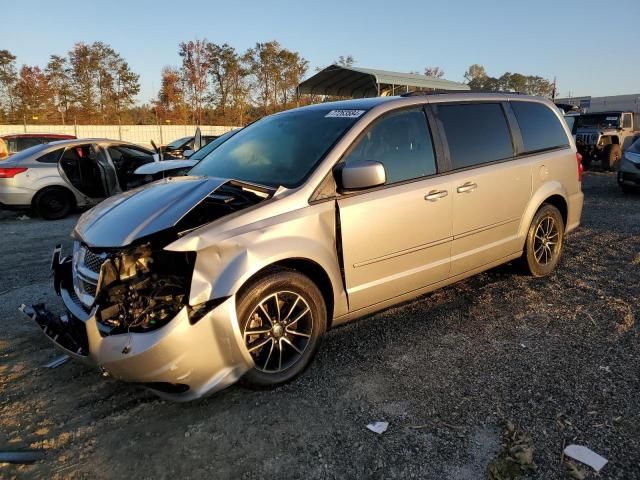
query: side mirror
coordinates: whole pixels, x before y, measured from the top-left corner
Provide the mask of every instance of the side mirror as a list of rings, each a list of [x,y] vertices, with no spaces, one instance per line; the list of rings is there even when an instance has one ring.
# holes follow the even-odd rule
[[[342,164],[339,169],[335,172],[338,185],[341,191],[348,191],[361,190],[375,187],[386,184],[386,173],[382,163],[375,161],[354,161],[347,164]]]
[[[194,150],[188,149],[186,150],[184,150],[183,153],[184,158],[188,158],[195,153]]]

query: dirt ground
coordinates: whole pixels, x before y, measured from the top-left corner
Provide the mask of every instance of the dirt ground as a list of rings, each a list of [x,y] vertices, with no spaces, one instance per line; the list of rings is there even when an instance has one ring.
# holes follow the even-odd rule
[[[45,302],[59,310],[62,304],[53,293],[48,271],[51,249],[57,242],[66,242],[76,217],[57,222],[17,219],[17,214],[0,214],[0,450],[27,448],[44,449],[46,458],[30,466],[0,464],[0,478],[339,478],[486,479],[487,467],[499,452],[503,426],[510,421],[533,439],[535,469],[526,478],[541,479],[565,478],[566,465],[561,455],[564,444],[584,444],[610,461],[598,476],[584,466],[587,478],[640,479],[640,209],[640,195],[626,196],[619,191],[612,174],[590,173],[584,179],[585,204],[582,227],[568,237],[560,268],[548,279],[531,279],[507,265],[395,308],[329,332],[313,365],[297,381],[272,391],[254,392],[235,386],[201,401],[185,404],[168,403],[139,388],[102,377],[98,372],[71,361],[53,370],[41,366],[59,354],[39,330],[16,310],[21,303]],[[368,431],[365,425],[378,419],[389,422],[389,428],[382,436]]]

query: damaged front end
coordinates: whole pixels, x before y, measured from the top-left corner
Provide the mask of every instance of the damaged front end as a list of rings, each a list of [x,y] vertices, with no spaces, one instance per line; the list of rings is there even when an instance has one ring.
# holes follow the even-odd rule
[[[197,252],[174,252],[163,249],[169,242],[184,233],[267,198],[226,183],[224,188],[219,185],[181,215],[180,219],[167,227],[138,238],[131,232],[123,231],[120,223],[115,246],[96,245],[95,231],[83,236],[82,228],[76,227],[73,254],[61,259],[60,246],[55,249],[52,263],[55,290],[63,300],[67,313],[58,317],[41,305],[20,308],[35,321],[55,344],[73,357],[95,365],[119,379],[143,384],[162,396],[176,400],[190,400],[223,388],[237,381],[254,363],[244,346],[235,313],[235,296],[213,299],[198,305],[189,305],[189,295]],[[102,230],[108,227],[90,211],[90,227],[97,226]],[[112,222],[118,218],[116,206],[105,211]],[[131,241],[123,246],[124,239]]]

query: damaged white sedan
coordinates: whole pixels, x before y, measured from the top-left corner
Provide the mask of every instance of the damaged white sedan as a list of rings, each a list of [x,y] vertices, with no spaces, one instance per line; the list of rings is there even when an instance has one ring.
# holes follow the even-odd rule
[[[107,199],[82,216],[73,232],[73,254],[62,258],[58,247],[53,255],[54,285],[68,312],[58,317],[41,305],[22,308],[58,346],[76,358],[97,366],[116,378],[145,385],[164,397],[176,400],[196,399],[242,379],[253,386],[268,387],[290,381],[309,365],[327,328],[412,298],[518,257],[534,276],[548,275],[559,262],[565,233],[578,227],[582,205],[579,162],[570,133],[549,101],[524,96],[469,94],[365,99],[309,106],[269,116],[238,132],[202,160],[186,176],[161,180]],[[532,117],[537,122],[532,131],[550,130],[533,151],[527,151]],[[469,135],[460,135],[461,124]]]

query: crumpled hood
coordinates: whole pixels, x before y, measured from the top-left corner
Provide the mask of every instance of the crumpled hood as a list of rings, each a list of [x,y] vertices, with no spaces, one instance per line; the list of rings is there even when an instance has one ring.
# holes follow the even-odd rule
[[[160,180],[106,199],[95,207],[81,216],[74,230],[74,236],[90,246],[107,248],[126,246],[139,239],[175,226],[185,215],[228,180],[214,177],[188,177],[184,176]]]

